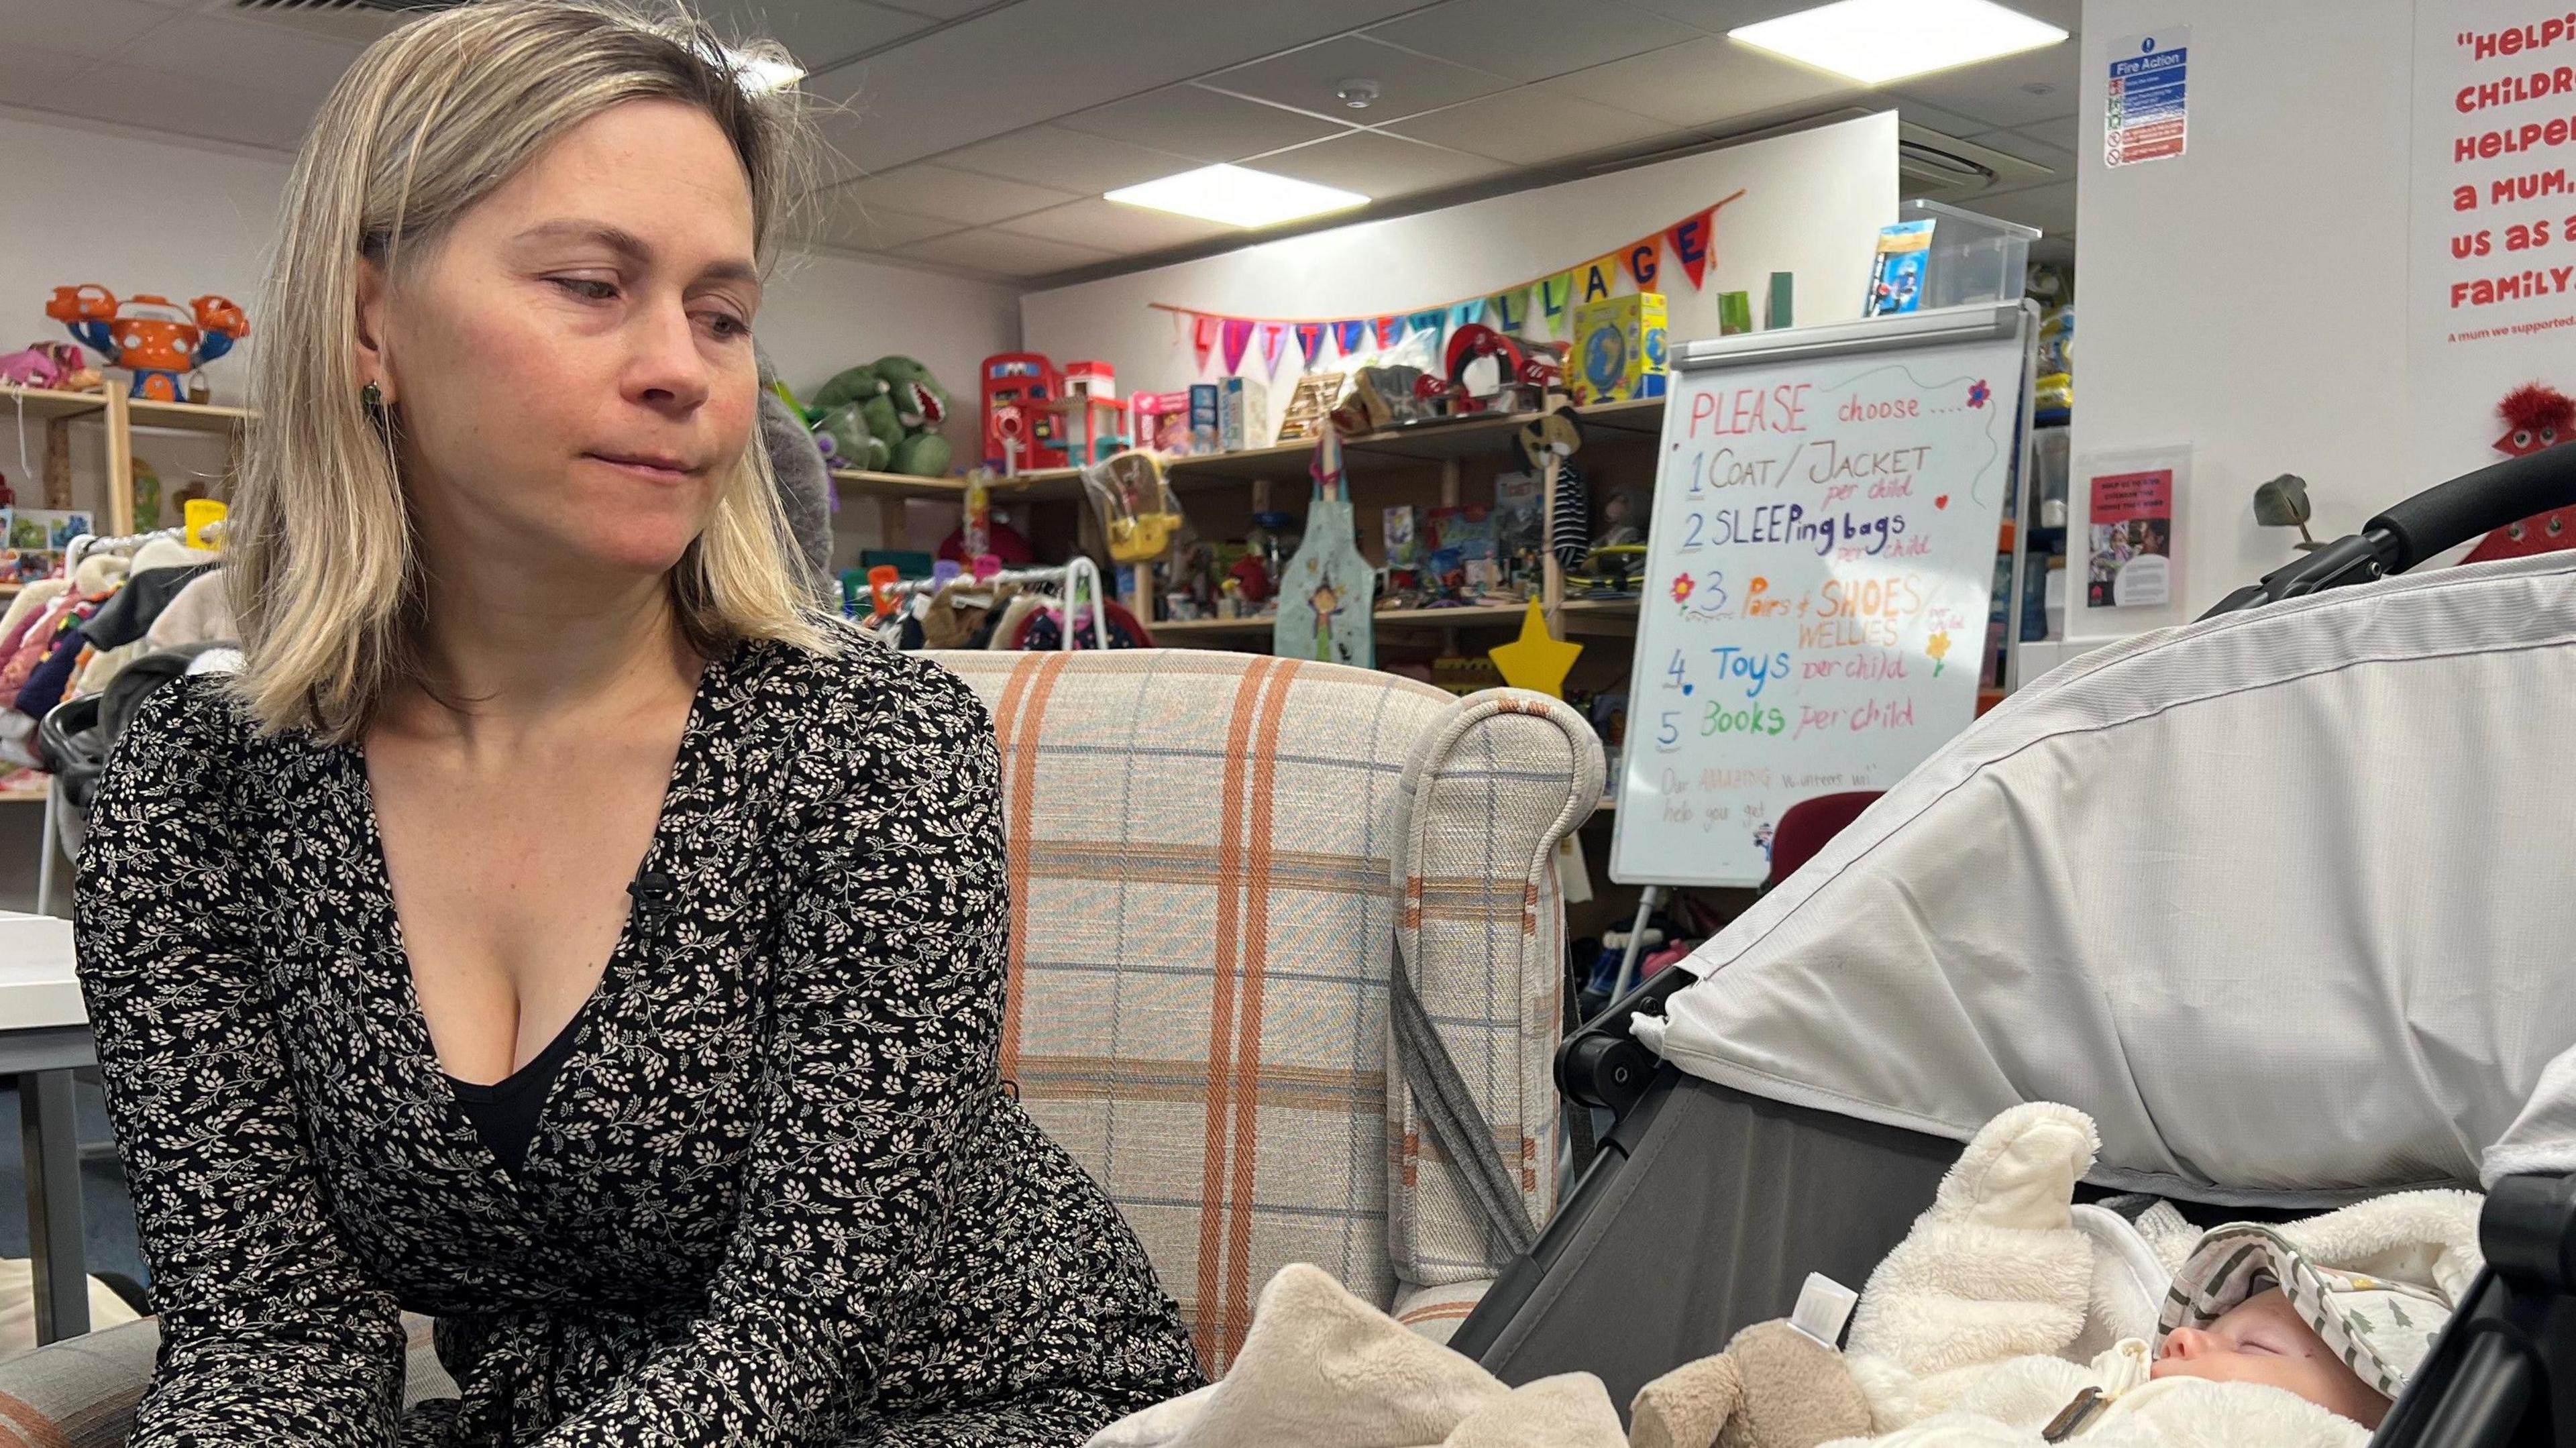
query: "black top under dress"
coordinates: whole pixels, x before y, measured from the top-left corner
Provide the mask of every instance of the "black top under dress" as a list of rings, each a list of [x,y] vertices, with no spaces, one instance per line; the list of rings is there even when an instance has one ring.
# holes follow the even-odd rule
[[[1023,1114],[996,1074],[1006,962],[1006,879],[992,726],[971,690],[931,664],[856,642],[837,660],[771,642],[744,643],[706,668],[629,914],[596,994],[552,1051],[551,1082],[526,1103],[517,1169],[507,1120],[486,1124],[440,1067],[411,983],[359,749],[253,732],[217,677],[187,677],[156,693],[121,739],[94,807],[76,895],[79,964],[161,1322],[162,1352],[130,1441],[138,1448],[190,1445],[889,1448],[1071,1448],[1114,1417],[1196,1386],[1200,1377],[1175,1309],[1103,1192]],[[463,1395],[403,1410],[401,1308],[436,1317],[438,1354]]]

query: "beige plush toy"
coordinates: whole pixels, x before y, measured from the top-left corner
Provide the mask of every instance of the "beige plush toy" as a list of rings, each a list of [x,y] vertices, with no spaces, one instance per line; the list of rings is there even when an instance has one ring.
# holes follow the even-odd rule
[[[1630,1448],[1813,1448],[1826,1441],[1869,1433],[1872,1421],[1869,1405],[1839,1352],[1780,1319],[1745,1328],[1721,1354],[1691,1362],[1646,1385],[1632,1402]]]

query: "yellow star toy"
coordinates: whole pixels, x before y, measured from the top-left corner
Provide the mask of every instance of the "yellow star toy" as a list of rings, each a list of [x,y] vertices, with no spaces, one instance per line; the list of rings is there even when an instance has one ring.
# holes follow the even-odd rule
[[[1534,599],[1528,606],[1518,641],[1491,649],[1490,654],[1508,685],[1562,699],[1564,682],[1582,646],[1557,640],[1549,632],[1541,605]]]

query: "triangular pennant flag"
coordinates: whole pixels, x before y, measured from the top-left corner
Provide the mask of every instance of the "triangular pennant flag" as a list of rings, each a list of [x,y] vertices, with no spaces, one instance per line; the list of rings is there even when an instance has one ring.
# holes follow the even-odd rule
[[[1701,287],[1711,248],[1714,206],[1673,224],[1665,234],[1665,243],[1679,263],[1695,291]]]
[[[1220,319],[1210,315],[1196,315],[1193,320],[1193,344],[1198,371],[1204,372],[1219,335]]]
[[[1346,320],[1332,323],[1332,332],[1337,352],[1344,357],[1356,355],[1367,346],[1369,326],[1365,320]]]
[[[1327,323],[1297,323],[1293,329],[1303,358],[1303,370],[1313,370],[1318,364],[1327,333]]]
[[[1227,318],[1222,321],[1222,353],[1226,374],[1238,373],[1254,329],[1254,322],[1249,319]]]
[[[1651,290],[1659,273],[1658,238],[1650,236],[1631,245],[1623,255],[1623,265],[1639,291]]]
[[[1474,300],[1452,305],[1449,309],[1449,328],[1452,333],[1465,326],[1479,323],[1485,310],[1486,300],[1480,297]]]
[[[1529,319],[1530,286],[1525,285],[1496,295],[1490,299],[1489,319],[1497,329],[1507,333],[1518,333]]]
[[[1261,323],[1260,334],[1265,376],[1274,376],[1288,336],[1288,324],[1273,322]]]
[[[1384,316],[1374,320],[1374,333],[1378,348],[1382,350],[1391,349],[1405,336],[1406,320],[1403,316]]]
[[[1437,355],[1445,339],[1446,310],[1442,308],[1433,308],[1411,314],[1408,319],[1409,332],[1429,334],[1433,354]]]
[[[1577,304],[1586,304],[1608,298],[1613,294],[1622,263],[1617,253],[1610,253],[1597,258],[1577,269],[1580,279],[1576,298]]]
[[[1553,336],[1565,319],[1572,300],[1575,276],[1572,270],[1542,279],[1538,284],[1539,296],[1538,310],[1546,332]]]

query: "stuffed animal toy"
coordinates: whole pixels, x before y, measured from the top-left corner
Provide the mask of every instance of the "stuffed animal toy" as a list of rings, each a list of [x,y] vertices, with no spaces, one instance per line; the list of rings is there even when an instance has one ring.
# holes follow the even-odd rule
[[[891,354],[873,363],[873,370],[887,387],[886,395],[897,428],[887,469],[898,474],[935,477],[946,474],[953,457],[953,447],[938,430],[947,415],[949,396],[926,366],[912,358]]]
[[[947,413],[949,395],[924,365],[909,356],[890,355],[870,364],[843,369],[816,391],[808,410],[809,418],[835,437],[836,461],[842,465],[916,476],[945,476],[953,457],[953,447],[938,430]]]
[[[2576,401],[2560,390],[2535,383],[2518,388],[2505,397],[2497,410],[2507,427],[2493,447],[2508,457],[2521,457],[2576,440]],[[2490,532],[2461,562],[2474,563],[2576,548],[2576,508],[2557,508]]]
[[[1631,1448],[1812,1448],[1830,1441],[1869,1434],[1873,1423],[1868,1402],[1839,1352],[1780,1319],[1751,1326],[1735,1336],[1724,1353],[1689,1363],[1646,1385],[1632,1403]]]
[[[86,366],[79,348],[73,344],[38,342],[21,351],[0,356],[0,381],[25,386],[64,390],[85,390],[102,385],[103,379],[95,369]]]

